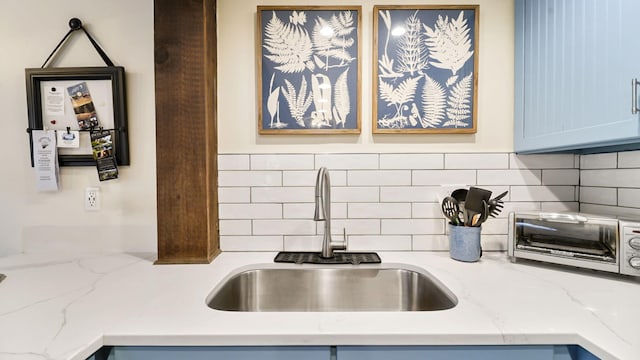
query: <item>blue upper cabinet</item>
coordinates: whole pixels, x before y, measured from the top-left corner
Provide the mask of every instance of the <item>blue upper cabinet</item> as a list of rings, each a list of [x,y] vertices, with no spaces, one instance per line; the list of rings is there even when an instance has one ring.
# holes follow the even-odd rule
[[[637,15],[640,11],[640,0],[516,0],[515,109],[515,151],[521,153],[560,151],[568,150],[582,153],[640,148],[640,129],[638,113],[634,110],[639,100],[634,79],[640,80],[640,39],[637,28]]]

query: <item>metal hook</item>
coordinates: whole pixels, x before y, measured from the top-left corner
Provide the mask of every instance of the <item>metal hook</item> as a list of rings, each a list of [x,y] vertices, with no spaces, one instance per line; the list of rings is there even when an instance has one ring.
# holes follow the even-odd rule
[[[78,30],[82,28],[82,23],[80,19],[76,18],[71,18],[69,21],[69,26],[71,30]]]

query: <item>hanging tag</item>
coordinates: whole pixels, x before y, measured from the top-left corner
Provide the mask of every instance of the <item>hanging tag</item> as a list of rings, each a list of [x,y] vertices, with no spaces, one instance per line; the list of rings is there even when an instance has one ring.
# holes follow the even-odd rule
[[[33,138],[34,167],[36,172],[36,186],[38,191],[59,191],[59,182],[57,156],[56,137],[54,130],[32,130],[31,134]]]
[[[70,96],[79,127],[84,130],[90,129],[98,126],[98,119],[94,104],[93,102],[86,82],[81,82],[81,83],[68,87],[67,91]]]
[[[76,130],[70,130],[68,126],[66,131],[62,130],[57,131],[57,148],[80,148],[80,132]]]
[[[95,130],[90,133],[93,156],[96,162],[99,180],[104,181],[118,178],[118,171],[114,153],[112,136],[110,130]]]

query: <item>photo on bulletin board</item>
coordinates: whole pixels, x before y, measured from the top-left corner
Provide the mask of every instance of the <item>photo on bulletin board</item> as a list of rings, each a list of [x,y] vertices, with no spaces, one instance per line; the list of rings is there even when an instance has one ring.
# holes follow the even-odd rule
[[[361,20],[361,6],[257,6],[258,31],[257,43],[258,90],[258,134],[360,134]]]
[[[91,131],[101,129],[111,131],[113,135],[115,157],[118,165],[129,165],[129,156],[124,71],[124,67],[81,67],[79,68],[35,68],[25,69],[27,92],[28,118],[28,131],[41,129],[46,130],[53,130],[62,135],[58,138],[71,142],[77,133],[79,138],[76,146],[60,147],[58,151],[59,165],[64,166],[95,166],[90,135]]]
[[[373,111],[372,128],[374,134],[395,133],[475,133],[477,128],[478,37],[479,21],[479,5],[435,5],[416,6],[403,5],[399,6],[374,6],[373,93]]]

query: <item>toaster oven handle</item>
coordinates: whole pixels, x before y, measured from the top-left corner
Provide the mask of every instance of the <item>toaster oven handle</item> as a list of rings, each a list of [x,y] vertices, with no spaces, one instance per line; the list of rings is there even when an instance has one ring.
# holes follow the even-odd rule
[[[576,223],[574,224],[584,223],[589,220],[585,217],[580,215],[570,214],[548,213],[543,213],[538,217],[542,220],[553,222],[568,223]]]

